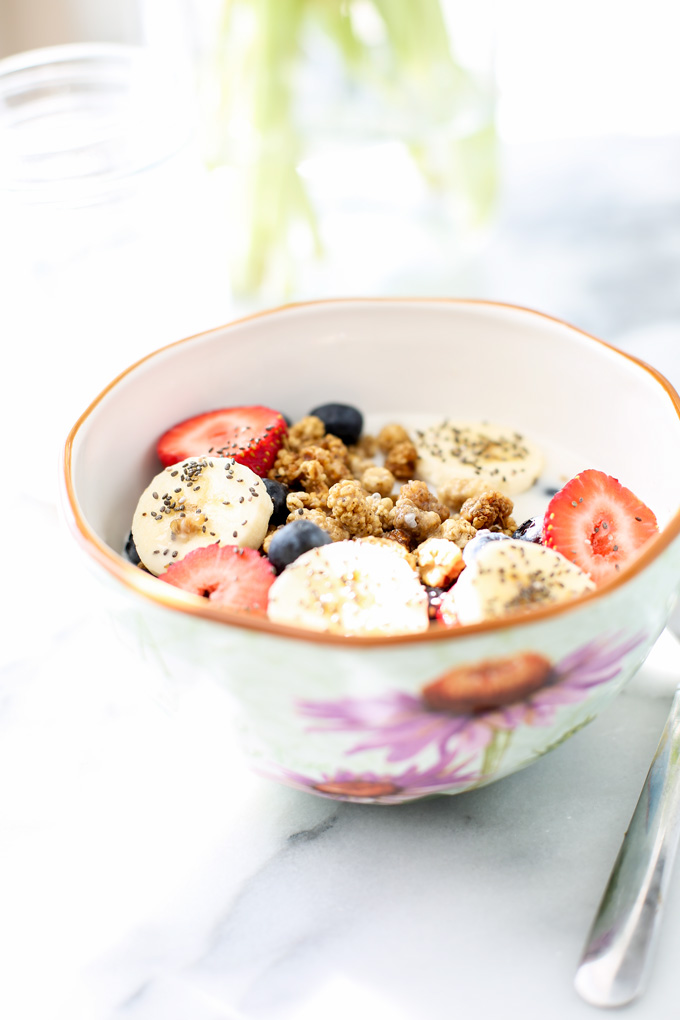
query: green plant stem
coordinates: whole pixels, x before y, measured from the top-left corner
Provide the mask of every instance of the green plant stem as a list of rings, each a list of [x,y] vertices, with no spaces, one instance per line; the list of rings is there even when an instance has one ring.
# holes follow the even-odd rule
[[[357,0],[223,0],[217,70],[221,86],[214,162],[239,166],[247,176],[245,207],[248,242],[234,273],[235,290],[248,294],[256,293],[278,268],[279,284],[288,290],[293,284],[292,236],[307,236],[307,246],[318,255],[323,251],[316,216],[298,167],[305,153],[296,117],[299,67],[306,58],[303,48],[309,26],[319,28],[336,48],[349,82],[387,96],[393,109],[407,108],[408,135],[404,139],[420,172],[431,187],[442,192],[453,185],[469,189],[478,202],[486,202],[493,189],[492,177],[484,169],[485,148],[490,140],[485,124],[466,148],[453,138],[445,139],[459,103],[473,94],[466,76],[453,58],[440,0],[372,0],[375,13],[382,21],[386,40],[377,60],[375,48],[357,36],[354,22]],[[440,124],[442,138],[433,157],[428,148],[427,123]],[[234,123],[251,125],[246,140],[232,133]],[[237,40],[244,25],[249,28],[245,45]],[[413,128],[421,118],[422,132]]]

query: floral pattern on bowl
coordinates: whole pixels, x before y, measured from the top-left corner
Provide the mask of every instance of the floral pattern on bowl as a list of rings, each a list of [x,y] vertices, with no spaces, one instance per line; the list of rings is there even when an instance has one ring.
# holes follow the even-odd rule
[[[323,774],[316,779],[285,769],[278,769],[271,774],[276,778],[295,788],[337,800],[361,803],[397,804],[417,798],[453,792],[459,787],[466,788],[477,783],[481,777],[475,770],[468,770],[468,762],[461,762],[455,767],[443,770],[438,767],[420,769],[417,765],[410,766],[401,772],[385,775],[369,772],[354,773],[348,770],[341,770],[332,774]]]
[[[291,785],[335,799],[395,803],[437,793],[449,793],[483,784],[497,774],[517,728],[553,726],[559,714],[563,730],[570,735],[589,720],[568,722],[569,709],[583,702],[591,689],[614,681],[621,671],[625,657],[646,640],[643,632],[630,637],[620,632],[590,641],[552,665],[545,685],[521,701],[465,713],[435,710],[421,697],[397,691],[377,697],[349,697],[328,701],[300,701],[297,707],[300,716],[315,721],[307,730],[339,733],[352,736],[352,744],[344,750],[347,756],[378,750],[384,752],[385,773],[346,770],[311,777],[286,769],[273,769],[274,774]],[[403,771],[393,770],[394,764],[408,763]]]

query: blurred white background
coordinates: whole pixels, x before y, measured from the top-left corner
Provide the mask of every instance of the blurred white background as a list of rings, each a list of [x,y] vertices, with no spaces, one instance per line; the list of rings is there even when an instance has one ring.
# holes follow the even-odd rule
[[[612,134],[649,136],[680,132],[680,63],[677,58],[680,11],[673,0],[575,0],[567,5],[541,0],[495,0],[494,27],[497,50],[497,74],[500,104],[499,131],[507,142],[546,138],[574,138]],[[4,0],[0,5],[0,58],[32,48],[78,41],[105,41],[128,43],[150,41],[170,49],[178,47],[177,28],[178,18],[188,24],[193,18],[198,26],[211,21],[217,4],[212,0]],[[195,40],[185,35],[181,44],[195,47]]]

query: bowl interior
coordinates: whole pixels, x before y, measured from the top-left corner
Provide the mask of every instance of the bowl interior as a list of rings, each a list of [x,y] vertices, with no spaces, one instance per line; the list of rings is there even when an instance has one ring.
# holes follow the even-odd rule
[[[665,380],[627,356],[565,324],[528,310],[494,304],[444,300],[364,300],[314,302],[264,313],[178,343],[150,355],[116,380],[86,413],[72,432],[71,489],[84,523],[117,554],[123,548],[138,496],[158,469],[155,441],[169,426],[196,413],[228,405],[266,404],[296,419],[315,405],[335,400],[356,404],[366,413],[397,422],[409,413],[511,424],[545,448],[556,471],[563,457],[562,480],[578,470],[593,466],[617,477],[654,510],[662,527],[679,511],[680,475],[674,468],[680,443],[679,398]]]

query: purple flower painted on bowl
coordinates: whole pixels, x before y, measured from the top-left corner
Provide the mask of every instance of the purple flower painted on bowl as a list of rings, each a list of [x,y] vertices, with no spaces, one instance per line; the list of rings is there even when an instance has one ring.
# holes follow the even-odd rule
[[[354,734],[361,738],[347,753],[384,749],[388,763],[405,761],[432,747],[438,752],[437,770],[448,767],[464,755],[467,761],[488,747],[501,732],[509,733],[520,725],[545,726],[552,724],[560,707],[581,702],[590,689],[613,680],[619,674],[624,657],[644,641],[645,634],[639,634],[629,639],[617,634],[606,638],[595,639],[564,658],[548,672],[545,685],[519,701],[484,710],[461,713],[432,708],[422,697],[396,692],[373,698],[346,698],[335,701],[305,701],[297,706],[303,715],[316,721],[311,730]]]
[[[645,640],[646,634],[640,633],[630,638],[621,638],[620,634],[605,638],[597,638],[566,656],[557,664],[547,685],[521,702],[511,704],[487,713],[488,722],[501,728],[513,728],[520,724],[539,726],[551,725],[560,707],[581,702],[586,696],[589,690],[611,681],[620,673],[623,659]]]
[[[319,720],[322,724],[310,729],[365,734],[365,739],[351,749],[350,753],[382,748],[388,749],[387,761],[398,762],[411,758],[434,744],[439,752],[440,765],[445,765],[463,752],[473,754],[483,749],[493,737],[493,732],[482,718],[432,712],[419,697],[396,692],[375,698],[347,698],[332,702],[301,702],[299,708],[305,716]]]
[[[388,775],[365,771],[360,773],[342,770],[331,773],[324,773],[319,777],[310,777],[287,769],[275,767],[272,776],[298,789],[334,799],[350,802],[392,804],[451,790],[458,786],[467,786],[480,779],[479,772],[467,771],[468,761],[463,761],[453,768],[443,770],[440,764],[425,770],[413,765],[402,772]]]

